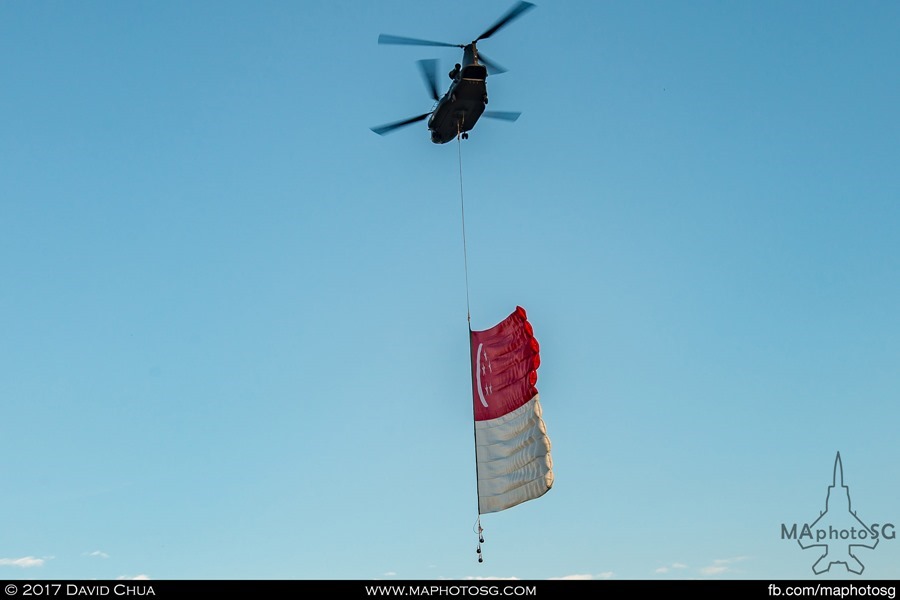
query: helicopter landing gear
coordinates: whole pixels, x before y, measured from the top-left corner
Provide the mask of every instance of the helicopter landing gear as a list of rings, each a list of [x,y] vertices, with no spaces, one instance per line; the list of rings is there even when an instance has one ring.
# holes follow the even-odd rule
[[[462,139],[468,139],[469,136],[467,132],[465,132],[461,134]]]
[[[483,102],[486,106],[488,103],[488,97],[486,93],[483,97]]]

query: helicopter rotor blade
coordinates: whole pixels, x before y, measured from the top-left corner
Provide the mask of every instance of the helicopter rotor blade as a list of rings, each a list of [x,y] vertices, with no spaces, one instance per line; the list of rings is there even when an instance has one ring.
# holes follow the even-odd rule
[[[430,112],[407,119],[371,128],[372,131],[379,135],[385,135],[405,126],[421,121],[429,117],[433,113]]]
[[[406,45],[433,46],[446,47],[464,47],[463,45],[444,42],[426,40],[386,34],[380,34],[378,38],[378,44]]]
[[[437,80],[437,71],[438,59],[424,59],[417,61],[423,77],[428,88],[432,98],[437,102],[440,98]]]
[[[519,112],[491,111],[484,111],[481,116],[497,119],[509,121],[516,121],[522,113]]]
[[[495,75],[505,73],[507,70],[495,62],[489,59],[484,55],[480,52],[478,52],[478,61],[484,65],[488,70],[489,74]]]
[[[511,9],[493,25],[476,39],[476,42],[489,37],[518,17],[528,10],[532,9],[535,5],[529,2],[521,0]]]

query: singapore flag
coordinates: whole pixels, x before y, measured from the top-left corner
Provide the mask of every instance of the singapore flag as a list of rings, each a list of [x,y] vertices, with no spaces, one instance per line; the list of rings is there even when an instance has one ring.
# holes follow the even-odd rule
[[[497,512],[541,496],[551,488],[554,480],[550,452],[551,446],[542,417],[542,411],[536,386],[537,370],[540,364],[539,346],[524,309],[518,306],[511,315],[490,329],[470,332],[479,514]]]

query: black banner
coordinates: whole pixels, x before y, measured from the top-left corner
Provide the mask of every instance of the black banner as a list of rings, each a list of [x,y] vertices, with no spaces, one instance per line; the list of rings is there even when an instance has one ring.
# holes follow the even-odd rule
[[[142,598],[176,597],[186,594],[237,594],[258,596],[292,593],[334,594],[341,597],[366,598],[482,598],[527,599],[558,594],[601,594],[631,598],[638,593],[682,593],[719,600],[725,595],[740,594],[750,597],[791,599],[795,597],[835,599],[864,598],[895,600],[896,594],[896,581],[778,580],[682,580],[675,581],[619,580],[396,580],[389,581],[355,580],[190,580],[110,581],[84,580],[12,581],[0,581],[0,600],[7,598],[137,597]]]

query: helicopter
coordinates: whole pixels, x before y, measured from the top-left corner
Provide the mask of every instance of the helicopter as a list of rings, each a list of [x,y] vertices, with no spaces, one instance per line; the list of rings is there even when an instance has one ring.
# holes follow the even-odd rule
[[[534,7],[532,3],[521,0],[472,42],[467,44],[457,44],[382,34],[378,38],[378,44],[435,46],[442,47],[455,47],[463,49],[462,63],[456,63],[454,68],[449,74],[451,84],[443,96],[439,96],[437,78],[438,61],[434,59],[421,60],[417,63],[430,93],[436,104],[431,111],[406,119],[371,128],[377,134],[384,135],[406,126],[428,119],[427,126],[431,135],[431,141],[436,144],[443,144],[459,136],[463,139],[468,139],[468,132],[473,129],[481,116],[514,122],[522,113],[485,110],[488,100],[486,81],[488,74],[499,74],[506,71],[477,51],[476,43],[488,38],[515,19]]]

